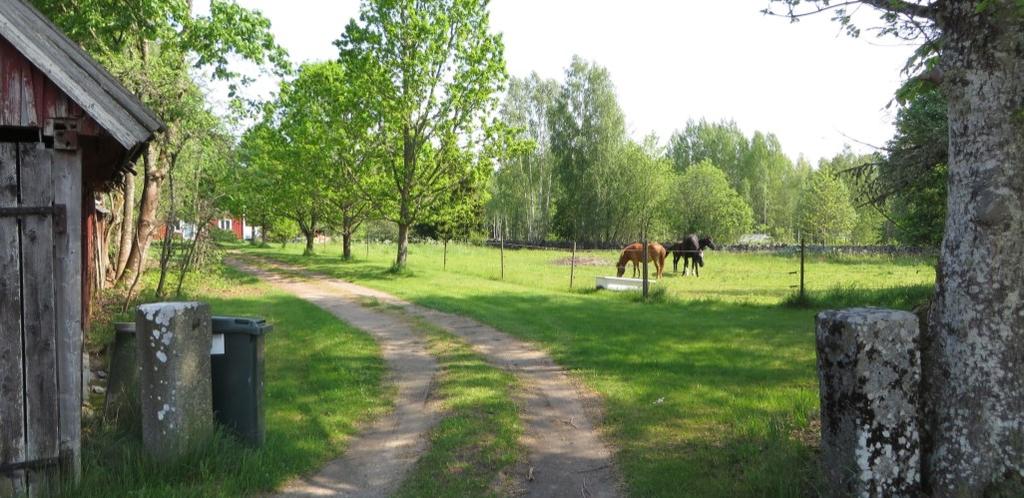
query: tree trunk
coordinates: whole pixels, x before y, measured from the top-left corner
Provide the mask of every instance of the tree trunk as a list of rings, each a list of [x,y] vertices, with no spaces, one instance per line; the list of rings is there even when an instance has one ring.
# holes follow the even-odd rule
[[[348,261],[352,260],[352,255],[351,248],[353,233],[359,224],[356,221],[356,217],[351,215],[346,212],[342,217],[343,256],[342,254],[342,260]]]
[[[1021,496],[1024,471],[1024,295],[1020,294],[1024,276],[1024,142],[1024,26],[1014,0],[985,1],[942,3],[944,89],[948,100],[950,129],[948,211],[938,270],[936,291],[922,350],[924,414],[924,482],[931,496]]]
[[[306,241],[306,245],[303,254],[305,256],[310,256],[314,254],[315,231],[311,230],[303,231]]]
[[[145,180],[140,205],[138,222],[125,270],[121,276],[120,281],[134,280],[134,275],[143,271],[142,266],[150,244],[153,232],[157,225],[156,215],[160,197],[161,186],[165,176],[165,172],[162,167],[158,166],[153,159],[151,153],[148,149],[143,155],[145,167]]]
[[[135,175],[129,172],[125,176],[125,182],[123,195],[122,216],[118,249],[118,253],[113,281],[117,282],[121,277],[124,272],[127,265],[132,246],[133,237],[135,229],[134,221],[135,187]]]
[[[402,222],[398,226],[398,244],[396,262],[394,267],[398,269],[406,267],[408,248],[408,243],[410,224]]]
[[[159,261],[159,267],[160,271],[156,293],[157,298],[162,300],[164,296],[164,289],[173,249],[175,226],[177,222],[175,218],[176,214],[174,183],[173,175],[168,176],[169,209],[165,226],[165,233]]]

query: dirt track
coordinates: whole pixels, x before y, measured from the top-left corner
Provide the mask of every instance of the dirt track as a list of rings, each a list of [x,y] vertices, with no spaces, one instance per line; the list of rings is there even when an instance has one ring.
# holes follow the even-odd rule
[[[395,411],[355,439],[343,457],[329,464],[316,475],[295,481],[285,488],[283,496],[387,496],[393,493],[418,456],[427,450],[427,434],[439,417],[436,403],[428,398],[437,366],[427,352],[425,344],[405,320],[360,305],[361,300],[371,298],[400,308],[410,315],[419,317],[454,334],[467,342],[490,363],[517,376],[523,388],[516,395],[525,429],[521,442],[527,451],[527,459],[516,468],[518,495],[549,498],[574,496],[591,497],[616,497],[622,494],[609,447],[600,438],[593,421],[600,417],[598,398],[584,390],[542,350],[472,319],[418,306],[383,292],[275,263],[276,267],[302,277],[286,277],[234,260],[229,263],[325,309],[354,326],[371,333],[381,345],[387,363],[399,388]]]

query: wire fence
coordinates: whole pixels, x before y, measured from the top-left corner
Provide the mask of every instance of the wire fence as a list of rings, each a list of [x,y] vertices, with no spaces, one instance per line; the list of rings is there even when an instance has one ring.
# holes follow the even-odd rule
[[[497,239],[490,240],[469,240],[449,241],[422,239],[410,241],[415,244],[431,245],[444,251],[436,261],[442,270],[479,274],[482,268],[477,262],[463,268],[462,258],[470,255],[461,248],[489,248],[494,252],[471,255],[471,261],[493,261],[492,272],[488,278],[525,285],[537,284],[538,257],[526,256],[533,251],[540,253],[545,251],[565,255],[549,262],[564,268],[557,279],[565,278],[566,289],[579,289],[581,275],[589,281],[582,287],[593,288],[590,279],[596,275],[600,279],[616,276],[616,259],[627,243],[575,243],[568,241],[516,241]],[[833,274],[814,275],[823,270],[820,264],[832,262],[844,262],[844,257],[873,256],[918,259],[937,255],[937,250],[928,248],[895,246],[832,246],[812,244],[776,244],[772,245],[721,245],[713,252],[730,254],[775,255],[783,257],[773,262],[767,260],[752,267],[744,261],[745,267],[757,268],[760,281],[751,291],[758,296],[760,292],[777,293],[784,290],[789,296],[787,302],[799,301],[803,302],[821,292],[846,285],[852,288],[859,284],[836,282]],[[674,252],[685,255],[686,251],[668,251],[663,270],[664,277],[670,278],[674,275],[693,273],[693,269],[681,268],[669,264]],[[369,259],[371,241],[375,246],[393,244],[390,240],[370,241],[364,239],[357,242],[365,245],[365,257]],[[669,292],[685,291],[690,287],[679,282],[668,285]],[[655,268],[649,268],[648,279],[654,282]],[[544,278],[551,283],[552,271],[547,271]],[[766,277],[771,283],[770,289],[762,286]],[[630,262],[626,262],[626,277],[629,277]],[[717,265],[711,265],[712,276],[716,273]],[[607,272],[600,270],[595,271],[596,267],[607,268]],[[705,249],[702,254],[707,258],[709,249]],[[698,288],[709,289],[705,284]]]
[[[822,255],[870,255],[903,256],[929,256],[938,255],[938,248],[888,245],[839,245],[807,244],[803,247],[807,254]],[[793,255],[801,252],[801,243],[792,244],[767,244],[745,245],[741,244],[719,245],[717,250],[726,252],[747,253],[759,253]],[[572,250],[574,242],[570,241],[501,241],[501,239],[488,239],[480,244],[497,248],[503,244],[507,249],[562,250]],[[619,250],[634,242],[579,242],[576,246],[577,250]]]

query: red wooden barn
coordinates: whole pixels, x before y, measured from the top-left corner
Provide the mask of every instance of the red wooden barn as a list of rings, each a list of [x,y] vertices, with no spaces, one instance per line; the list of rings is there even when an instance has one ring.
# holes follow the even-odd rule
[[[83,331],[88,314],[85,289],[89,289],[90,242],[95,210],[92,193],[111,187],[128,168],[164,124],[102,67],[24,0],[0,0],[0,496],[25,493],[34,495],[47,494],[46,484],[61,470],[77,476],[80,466]]]

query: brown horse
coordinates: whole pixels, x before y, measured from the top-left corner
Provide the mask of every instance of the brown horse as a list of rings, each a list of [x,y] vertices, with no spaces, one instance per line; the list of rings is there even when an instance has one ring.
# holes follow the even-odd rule
[[[636,243],[626,246],[623,250],[617,264],[617,277],[622,277],[625,271],[627,262],[632,262],[633,266],[633,275],[637,278],[643,259],[643,245],[640,243]],[[662,277],[667,251],[663,246],[655,242],[648,243],[648,261],[654,263],[656,270],[656,278],[660,279]]]

